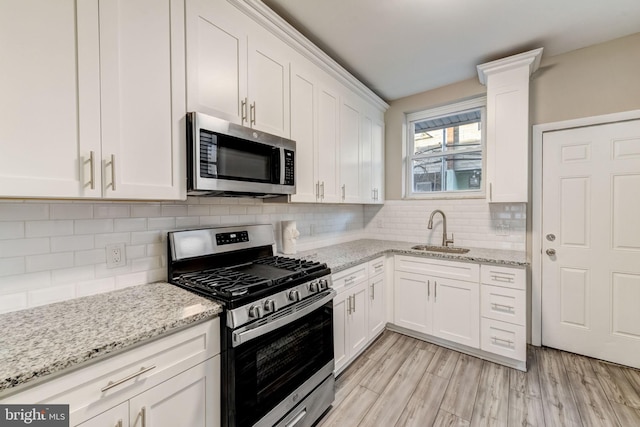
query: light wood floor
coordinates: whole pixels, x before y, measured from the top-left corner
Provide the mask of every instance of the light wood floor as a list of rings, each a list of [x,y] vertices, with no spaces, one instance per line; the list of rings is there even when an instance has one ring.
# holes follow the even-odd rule
[[[640,371],[548,348],[528,347],[528,373],[518,371],[386,330],[383,335],[336,379],[336,398],[332,408],[323,418],[317,426],[362,427],[420,426],[556,426],[560,427],[577,426],[640,427]]]

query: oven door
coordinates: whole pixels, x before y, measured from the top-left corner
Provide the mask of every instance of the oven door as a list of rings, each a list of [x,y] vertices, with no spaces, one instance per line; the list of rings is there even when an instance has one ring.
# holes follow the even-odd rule
[[[232,344],[228,346],[225,359],[227,366],[227,383],[225,387],[226,401],[223,418],[228,426],[252,426],[256,423],[274,425],[293,408],[295,404],[333,374],[334,365],[333,328],[333,306],[332,301],[335,291],[331,290],[288,308],[284,316],[280,312],[261,320],[257,326],[229,332]]]

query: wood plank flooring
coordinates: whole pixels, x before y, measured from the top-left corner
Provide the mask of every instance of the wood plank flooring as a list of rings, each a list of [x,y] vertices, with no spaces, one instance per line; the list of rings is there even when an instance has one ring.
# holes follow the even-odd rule
[[[543,426],[564,427],[575,426],[640,427],[640,371],[548,348],[528,347],[528,372],[525,373],[386,330],[374,343],[336,379],[336,398],[333,406],[318,423],[318,427],[366,427],[491,426]]]

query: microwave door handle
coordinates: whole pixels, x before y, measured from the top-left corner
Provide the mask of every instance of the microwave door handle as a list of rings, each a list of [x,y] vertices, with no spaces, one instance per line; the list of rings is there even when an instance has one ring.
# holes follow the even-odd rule
[[[286,167],[285,158],[285,149],[281,147],[280,149],[279,147],[279,154],[280,166],[279,170],[280,174],[279,181],[280,186],[285,184],[285,171]]]

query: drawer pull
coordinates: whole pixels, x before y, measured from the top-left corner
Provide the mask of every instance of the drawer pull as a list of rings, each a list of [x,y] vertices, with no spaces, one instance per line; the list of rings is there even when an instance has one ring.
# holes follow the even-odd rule
[[[503,276],[495,275],[491,275],[492,280],[499,282],[511,283],[514,282],[514,278],[512,277]]]
[[[514,343],[514,341],[497,337],[496,336],[492,336],[491,339],[497,343],[500,342],[507,343],[508,347],[512,347]]]
[[[370,298],[371,300],[375,300],[375,285],[373,284],[370,285],[371,289],[371,294]]]
[[[381,268],[383,265],[382,261],[381,263],[374,265],[374,267],[376,270]]]
[[[352,282],[358,277],[355,275],[350,276],[349,278],[345,279],[345,284],[347,284]]]
[[[110,381],[106,386],[101,389],[101,392],[105,392],[110,389],[130,380],[137,377],[142,374],[151,371],[151,370],[157,368],[155,367],[157,366],[153,365],[147,368],[143,367],[139,370],[139,371],[121,379],[114,382]]]
[[[496,303],[491,303],[491,304],[497,311],[508,312],[513,312],[515,311],[515,307],[507,305]]]

